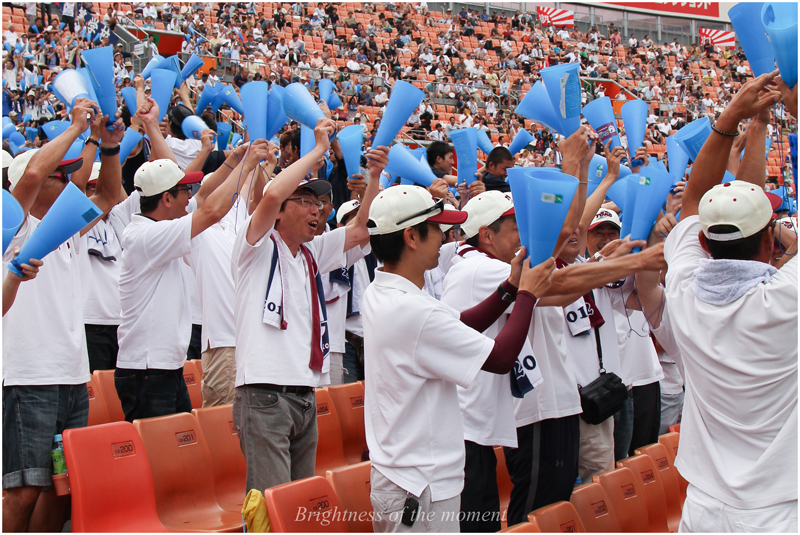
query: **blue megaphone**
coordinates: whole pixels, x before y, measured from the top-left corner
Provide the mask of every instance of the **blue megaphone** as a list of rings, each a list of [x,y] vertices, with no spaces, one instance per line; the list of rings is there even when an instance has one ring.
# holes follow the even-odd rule
[[[284,112],[288,118],[297,122],[313,130],[316,126],[318,119],[325,119],[325,115],[319,107],[305,86],[297,82],[288,85],[283,92],[282,100]]]
[[[220,92],[217,97],[217,100],[226,104],[238,113],[244,116],[244,108],[233,86],[225,86]]]
[[[798,7],[796,2],[765,2],[761,11],[761,21],[769,39],[773,54],[782,78],[789,88],[793,88],[797,84],[798,42]]]
[[[2,133],[2,137],[3,139],[7,139],[13,134],[17,132],[17,130],[14,124],[12,123],[8,123],[3,126]]]
[[[35,142],[38,132],[38,128],[26,127],[25,130],[26,134],[25,135],[27,141],[33,143]]]
[[[621,145],[616,120],[611,101],[609,97],[601,97],[586,104],[582,109],[582,113],[592,127],[599,136],[601,144],[605,145],[610,140],[609,150]]]
[[[515,113],[531,120],[552,130],[562,134],[560,121],[551,103],[546,89],[544,85],[541,81],[537,81],[528,92],[515,109]]]
[[[631,167],[637,167],[642,165],[642,160],[633,158],[636,150],[643,145],[645,137],[646,127],[646,122],[649,109],[648,103],[638,98],[633,100],[629,100],[622,106],[621,111],[628,144],[628,151],[631,158]]]
[[[225,122],[217,122],[217,142],[218,150],[223,151],[227,149],[228,143],[232,129],[232,127],[229,123]]]
[[[361,172],[360,163],[361,161],[364,129],[363,125],[352,125],[345,128],[338,133],[337,137],[343,157],[346,170],[349,178],[356,174]]]
[[[306,126],[301,124],[300,156],[302,158],[313,150],[316,145],[316,141],[314,131]]]
[[[243,140],[243,138],[241,134],[237,133],[233,133],[229,145],[233,148],[237,147]]]
[[[163,69],[167,67],[167,61],[163,56],[159,55],[154,55],[142,71],[141,73],[144,79],[148,79],[151,75],[154,70],[159,69]]]
[[[166,58],[166,65],[162,68],[170,70],[175,72],[176,76],[174,84],[175,89],[179,89],[184,80],[181,75],[180,61],[177,55],[174,55]]]
[[[385,170],[395,176],[400,176],[426,188],[431,186],[436,177],[431,170],[427,163],[423,163],[409,150],[401,144],[397,144],[390,149],[389,154],[389,160],[386,166]]]
[[[187,139],[195,139],[199,140],[201,137],[201,132],[209,128],[203,119],[196,115],[192,115],[184,118],[181,124],[181,128],[182,132]]]
[[[647,239],[659,213],[664,205],[668,194],[673,184],[673,176],[659,168],[645,167],[639,175],[633,175],[629,182],[634,184],[635,194],[632,209],[632,214],[627,214],[626,219],[630,220],[630,232],[631,240],[643,240]],[[639,252],[641,248],[635,247],[632,252]],[[628,206],[629,213],[632,207]]]
[[[185,80],[196,73],[199,68],[203,66],[204,63],[202,59],[193,53],[180,72],[181,79]]]
[[[123,97],[125,103],[131,115],[132,116],[136,114],[137,108],[137,100],[136,89],[133,87],[127,87],[120,89],[120,93]]]
[[[151,86],[151,98],[155,101],[158,108],[159,116],[159,120],[163,119],[167,114],[174,87],[174,82],[177,75],[174,71],[163,69],[156,69],[151,72],[150,80]]]
[[[30,263],[30,259],[37,259],[44,260],[46,256],[86,226],[102,215],[102,211],[76,186],[69,182],[42,219],[40,223],[22,247],[20,252],[8,265],[8,269],[21,277],[22,275],[21,265]]]
[[[450,137],[457,155],[458,179],[458,183],[465,183],[469,186],[477,179],[476,175],[478,167],[477,152],[478,129],[473,127],[470,128],[451,130]]]
[[[2,208],[3,232],[2,239],[3,253],[4,255],[13,238],[24,220],[25,215],[23,210],[19,203],[11,193],[7,190],[2,190],[3,199]]]
[[[560,122],[562,135],[568,137],[580,127],[581,101],[581,89],[578,71],[580,63],[567,63],[541,69],[540,74],[553,109]]]
[[[124,136],[120,144],[120,150],[119,157],[121,166],[128,157],[132,151],[143,138],[143,135],[133,128],[128,127]]]
[[[218,95],[219,91],[219,87],[217,86],[205,85],[201,94],[197,101],[196,113],[201,114],[205,111],[207,107],[212,105],[215,101]]]
[[[57,98],[68,107],[73,107],[75,102],[78,98],[91,98],[92,91],[89,89],[87,81],[78,70],[72,69],[66,69],[57,75],[53,81],[52,85],[53,91]]]
[[[267,139],[268,106],[269,88],[267,82],[261,81],[245,83],[240,90],[241,100],[244,109],[246,110],[245,117],[247,121],[247,129],[249,136],[250,142],[260,139]]]
[[[607,198],[614,202],[624,213],[626,207],[626,203],[628,183],[632,175],[618,178],[609,188],[607,192]]]
[[[680,146],[675,139],[675,135],[666,137],[667,152],[670,172],[676,181],[680,181],[684,179],[689,161],[689,156]]]
[[[117,91],[114,81],[114,74],[113,51],[111,46],[92,49],[81,51],[81,57],[88,70],[93,87],[98,100],[99,105],[103,114],[108,116],[110,125],[114,123],[116,119],[117,107]]]
[[[342,102],[336,93],[334,92],[335,86],[333,81],[327,78],[319,79],[319,90],[320,100],[325,102],[331,110],[336,109],[342,106]]]
[[[710,122],[707,116],[692,122],[684,126],[674,135],[674,139],[678,144],[688,155],[692,161],[695,161],[703,145],[710,135],[712,130]]]
[[[510,152],[515,155],[523,149],[534,140],[534,136],[529,133],[528,131],[523,128],[518,133],[515,137],[510,146],[508,147]]]
[[[478,128],[476,133],[477,139],[477,146],[488,156],[492,151],[495,147],[491,140],[484,130]]]
[[[92,76],[87,67],[83,67],[75,70],[83,76],[86,85],[84,86],[89,92],[89,99],[93,102],[97,104],[99,100],[94,88],[92,81]],[[71,105],[68,105],[68,111],[71,110]]]
[[[401,81],[396,81],[384,112],[383,117],[371,145],[375,148],[382,146],[388,147],[406,123],[411,114],[417,109],[425,96],[422,90],[407,82]]]
[[[745,53],[748,62],[755,77],[771,72],[775,69],[775,61],[772,49],[761,22],[761,14],[764,3],[760,2],[756,3],[742,2],[731,7],[727,12],[735,32],[736,37]]]
[[[271,89],[268,104],[267,138],[272,138],[281,130],[288,120],[283,108],[283,95],[285,89],[281,86],[274,84]]]

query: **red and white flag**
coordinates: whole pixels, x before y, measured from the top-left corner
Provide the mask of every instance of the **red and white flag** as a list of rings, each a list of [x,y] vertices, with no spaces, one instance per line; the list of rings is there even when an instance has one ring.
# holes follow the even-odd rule
[[[704,28],[699,28],[699,35],[703,38],[709,39],[712,45],[721,46],[726,46],[731,48],[735,47],[736,36],[734,32]]]
[[[537,12],[539,19],[542,24],[550,25],[558,27],[574,27],[574,12],[562,9],[541,7],[537,7]]]

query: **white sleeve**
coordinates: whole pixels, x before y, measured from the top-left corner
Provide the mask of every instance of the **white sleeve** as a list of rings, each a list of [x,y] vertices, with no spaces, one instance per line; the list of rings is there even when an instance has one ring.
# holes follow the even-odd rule
[[[131,219],[134,214],[140,213],[140,195],[139,191],[133,191],[128,198],[113,207],[109,214],[109,219],[115,219],[124,226],[130,224]]]
[[[159,221],[153,224],[146,225],[136,234],[136,238],[130,243],[124,243],[123,246],[136,254],[140,254],[147,258],[152,267],[164,265],[172,260],[186,256],[191,252],[191,230],[192,214],[188,215],[174,220]]]
[[[682,356],[680,350],[675,339],[667,306],[665,306],[662,316],[661,322],[657,328],[651,328],[651,332],[667,354],[677,366],[680,374],[683,379],[684,375]]]
[[[344,248],[346,236],[346,229],[342,227],[315,237],[309,245],[314,254],[318,267],[320,273],[327,273],[345,267],[346,258]]]
[[[686,280],[693,277],[693,271],[699,266],[700,260],[710,258],[709,254],[701,247],[698,236],[702,228],[699,222],[699,217],[695,215],[681,220],[668,236],[664,246],[664,254],[668,267],[666,280],[667,292],[671,293],[675,288]]]

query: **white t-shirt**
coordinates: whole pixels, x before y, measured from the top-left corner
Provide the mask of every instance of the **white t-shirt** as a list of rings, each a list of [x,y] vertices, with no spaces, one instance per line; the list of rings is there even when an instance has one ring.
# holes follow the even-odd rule
[[[20,285],[14,304],[3,318],[3,386],[34,385],[68,385],[86,383],[90,377],[83,316],[82,291],[79,256],[83,253],[84,242],[76,234],[42,259],[47,269],[42,267],[36,278]],[[8,272],[6,264],[12,260],[14,247],[24,245],[41,221],[29,214],[12,240],[3,258],[2,276],[4,280]]]
[[[459,404],[462,412],[465,439],[485,446],[498,446],[517,447],[516,427],[514,417],[513,398],[510,387],[510,373],[498,374],[480,371],[469,388],[458,387]],[[510,276],[510,264],[489,257],[477,250],[471,250],[462,256],[456,256],[444,282],[444,291],[441,302],[461,312],[479,304],[497,290],[498,286]],[[494,340],[505,325],[513,308],[512,304],[483,334]],[[522,349],[522,356],[533,355],[532,349],[527,339]]]
[[[417,497],[429,486],[432,501],[446,500],[459,495],[463,489],[465,456],[464,438],[456,385],[469,388],[494,346],[494,341],[463,324],[457,311],[435,300],[406,278],[379,270],[364,295],[365,383],[365,428],[372,466],[397,485]]]
[[[682,419],[680,445],[676,466],[687,481],[718,500],[737,508],[758,508],[797,499],[797,404],[798,328],[797,257],[792,258],[767,284],[759,284],[738,299],[726,305],[712,305],[699,300],[693,292],[694,271],[708,255],[700,246],[698,237],[701,227],[698,216],[683,217],[667,238],[664,252],[669,268],[666,280],[666,298],[674,335],[684,361],[686,393]]]
[[[181,368],[185,362],[191,334],[191,282],[186,275],[183,259],[191,250],[191,214],[173,220],[157,221],[136,213],[124,231],[122,239],[123,248],[120,287],[122,322],[118,329],[119,350],[116,367],[124,369],[160,369],[173,370]]]
[[[661,392],[665,394],[679,394],[683,392],[684,381],[683,378],[683,362],[672,331],[671,321],[669,315],[668,308],[665,306],[662,316],[661,322],[657,328],[652,329],[652,333],[661,346],[663,350],[658,353],[658,357],[664,374],[664,378],[660,380],[660,384]]]
[[[232,254],[231,266],[235,288],[234,314],[236,329],[236,386],[247,384],[270,384],[317,387],[329,383],[329,374],[309,369],[312,333],[312,306],[316,306],[317,295],[312,296],[308,269],[302,251],[293,256],[274,228],[254,245],[247,243],[246,235],[251,219],[244,224],[239,227]],[[282,330],[265,323],[263,319],[271,265],[275,249],[272,238],[273,234],[280,250],[287,271],[281,274],[285,291],[282,302],[289,309],[282,312],[288,328]],[[341,228],[318,236],[306,244],[317,263],[320,274],[343,267],[344,255],[345,229]],[[281,284],[276,274],[272,284]]]
[[[202,141],[195,139],[186,139],[182,140],[168,135],[165,140],[175,156],[176,162],[182,170],[186,169],[200,152],[202,148]]]

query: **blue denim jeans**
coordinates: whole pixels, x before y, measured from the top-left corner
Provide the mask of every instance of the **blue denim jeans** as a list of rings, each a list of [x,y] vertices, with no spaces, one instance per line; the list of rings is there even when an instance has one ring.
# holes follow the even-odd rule
[[[169,415],[181,412],[191,412],[192,408],[191,401],[185,382],[182,368],[175,370],[163,370],[159,369],[143,370],[135,370],[116,368],[115,373],[115,385],[125,416],[126,421],[131,422],[138,419]]]
[[[82,383],[77,385],[13,386],[4,386],[2,407],[3,415],[3,490],[25,486],[51,487],[52,483],[53,468],[51,455],[55,435],[60,434],[67,429],[85,427],[88,423],[89,402],[86,385]]]

